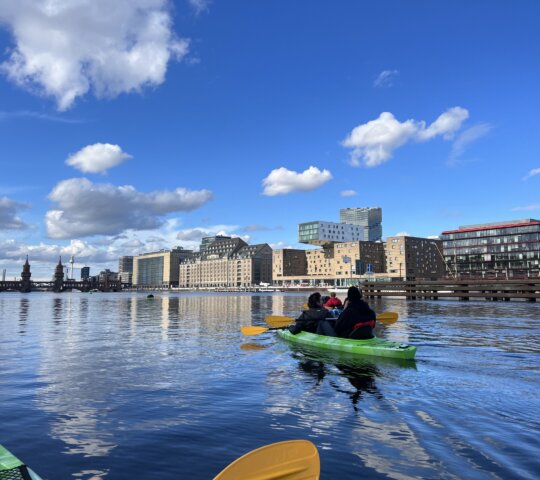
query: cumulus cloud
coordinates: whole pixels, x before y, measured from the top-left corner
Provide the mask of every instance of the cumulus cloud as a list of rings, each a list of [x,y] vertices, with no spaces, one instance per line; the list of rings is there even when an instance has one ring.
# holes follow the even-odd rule
[[[343,190],[345,191],[341,191],[340,194],[343,197],[347,197],[356,196],[357,194],[358,193],[354,190]]]
[[[140,230],[159,228],[165,222],[161,217],[171,212],[188,211],[201,207],[212,198],[212,193],[207,190],[194,191],[183,188],[178,188],[172,191],[159,191],[148,193],[139,192],[132,186],[116,186],[109,184],[95,184],[84,178],[73,178],[58,183],[49,195],[49,199],[57,204],[57,208],[46,213],[45,221],[49,238],[72,238],[96,235],[115,235],[129,229]]]
[[[472,143],[486,135],[491,131],[492,127],[489,123],[480,123],[469,128],[460,133],[453,142],[449,162],[450,165],[457,163],[459,158]]]
[[[376,119],[355,127],[342,143],[344,147],[352,149],[350,161],[351,165],[356,166],[363,164],[367,167],[376,167],[392,158],[394,150],[411,141],[424,142],[441,135],[446,140],[450,140],[470,114],[466,109],[459,107],[453,107],[442,114],[427,127],[426,122],[410,119],[403,122],[398,121],[391,112],[384,112]]]
[[[410,233],[409,233],[405,231],[402,231],[395,234],[396,237],[400,237],[411,236]]]
[[[91,91],[98,97],[114,97],[122,93],[140,91],[143,87],[159,85],[164,82],[167,66],[172,59],[182,59],[188,52],[188,40],[177,38],[173,32],[168,0],[52,0],[48,1],[20,0],[16,2],[0,1],[0,22],[7,26],[13,38],[14,46],[9,52],[9,57],[1,66],[2,71],[11,81],[33,92],[55,98],[59,110],[65,110],[71,107],[75,100]]]
[[[28,208],[28,205],[16,202],[4,196],[0,198],[0,230],[19,230],[27,228],[27,226],[18,216],[18,211]]]
[[[264,188],[263,194],[269,196],[283,195],[294,192],[305,191],[310,191],[319,188],[327,182],[332,179],[331,173],[325,169],[321,172],[317,167],[311,166],[302,173],[289,170],[283,167],[272,170],[270,174],[262,181]]]
[[[74,256],[77,263],[83,263],[94,262],[96,263],[113,262],[118,262],[118,252],[114,251],[109,251],[105,248],[96,246],[81,240],[72,240],[68,245],[48,244],[41,242],[38,244],[28,244],[13,240],[2,240],[0,243],[0,260],[9,260],[20,261],[28,255],[31,262],[42,262],[51,264],[51,275],[52,273],[52,266],[57,263],[59,258],[68,259]]]
[[[86,146],[68,158],[65,163],[85,173],[102,173],[113,167],[122,163],[127,160],[133,157],[126,153],[117,145],[97,143],[95,144]]]
[[[374,81],[374,87],[378,88],[389,87],[393,86],[393,83],[399,72],[398,70],[385,70],[381,71]]]
[[[531,169],[528,174],[524,177],[523,176],[523,180],[527,180],[532,177],[540,174],[540,168],[533,168],[535,169]]]

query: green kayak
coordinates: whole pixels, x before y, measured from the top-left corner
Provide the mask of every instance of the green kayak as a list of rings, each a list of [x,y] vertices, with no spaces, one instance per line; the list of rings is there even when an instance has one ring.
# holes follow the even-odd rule
[[[282,338],[295,344],[310,346],[326,350],[345,352],[355,355],[364,355],[402,359],[414,359],[417,347],[413,346],[376,338],[365,340],[354,340],[350,339],[326,336],[305,332],[301,332],[295,335],[291,333],[286,329],[280,329],[277,334]]]
[[[25,465],[16,457],[4,447],[0,444],[0,480],[43,480],[38,475]]]

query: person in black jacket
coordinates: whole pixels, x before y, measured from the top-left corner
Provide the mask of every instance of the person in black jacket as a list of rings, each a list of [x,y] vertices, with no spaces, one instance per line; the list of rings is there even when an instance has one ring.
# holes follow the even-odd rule
[[[321,335],[336,336],[332,325],[325,319],[329,318],[333,318],[331,312],[322,306],[321,297],[320,293],[317,292],[310,295],[308,299],[308,310],[303,311],[301,315],[297,318],[295,323],[289,327],[289,331],[295,335],[303,331],[320,334]]]
[[[368,339],[374,337],[373,332],[376,320],[376,314],[362,298],[362,294],[358,288],[353,286],[349,288],[346,303],[346,307],[340,315],[335,326],[335,331],[338,337],[357,339]]]

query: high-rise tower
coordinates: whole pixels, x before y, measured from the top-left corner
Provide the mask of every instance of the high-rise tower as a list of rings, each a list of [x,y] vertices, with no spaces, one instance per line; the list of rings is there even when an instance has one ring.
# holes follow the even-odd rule
[[[357,225],[364,227],[364,241],[377,241],[382,239],[382,209],[379,207],[368,207],[364,208],[348,208],[340,209],[340,223],[346,224]]]

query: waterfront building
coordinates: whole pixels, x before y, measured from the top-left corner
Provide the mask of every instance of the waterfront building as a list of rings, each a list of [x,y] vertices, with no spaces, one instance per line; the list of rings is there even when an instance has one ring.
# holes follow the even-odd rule
[[[362,241],[352,242],[338,243],[334,245],[333,275],[339,285],[357,284],[353,279],[366,274],[373,274],[384,273],[386,269],[384,244],[380,242]]]
[[[298,224],[298,233],[299,243],[321,246],[328,248],[334,243],[338,243],[364,240],[366,235],[364,226],[324,221],[313,221]]]
[[[423,279],[424,280],[436,280],[445,277],[446,268],[442,253],[442,240],[430,239],[421,237],[403,236],[394,236],[386,238],[385,248],[386,264],[386,272],[389,277],[407,280]]]
[[[119,259],[118,276],[122,284],[127,285],[132,284],[133,272],[133,256],[121,256]]]
[[[306,250],[294,249],[280,249],[273,251],[272,268],[272,276],[274,281],[292,276],[293,277],[305,275],[307,272],[307,265]]]
[[[200,253],[204,253],[209,245],[213,243],[218,240],[230,240],[233,238],[229,236],[219,235],[213,235],[215,236],[211,236],[203,237],[201,241],[200,248]]]
[[[133,286],[137,286],[167,288],[178,286],[179,265],[181,260],[187,259],[193,257],[194,252],[190,250],[185,250],[181,247],[177,247],[171,250],[163,250],[155,252],[144,253],[133,257],[133,273],[132,280]]]
[[[288,275],[274,276],[274,282],[275,286],[297,284],[319,286],[346,286],[369,280],[381,280],[404,279],[408,280],[421,279],[435,280],[444,277],[445,266],[442,254],[442,242],[438,240],[406,236],[390,237],[384,242],[355,241],[333,243],[322,248],[305,250],[306,264],[305,272],[298,269]],[[279,274],[282,269],[279,253],[274,255],[274,272]]]
[[[90,267],[86,266],[81,268],[81,280],[86,280],[90,278]]]
[[[178,284],[180,288],[245,288],[272,282],[272,248],[267,244],[249,245],[240,238],[223,237],[206,244],[199,253],[189,258],[184,259],[179,266]]]
[[[522,219],[474,225],[462,226],[455,230],[442,231],[441,237],[443,242],[443,254],[451,276],[458,278],[512,278],[535,277],[540,276],[540,221],[533,219]]]
[[[347,224],[356,225],[364,227],[363,232],[364,236],[359,240],[368,241],[380,241],[382,238],[382,209],[379,207],[367,207],[365,208],[346,208],[340,209],[340,223]]]

